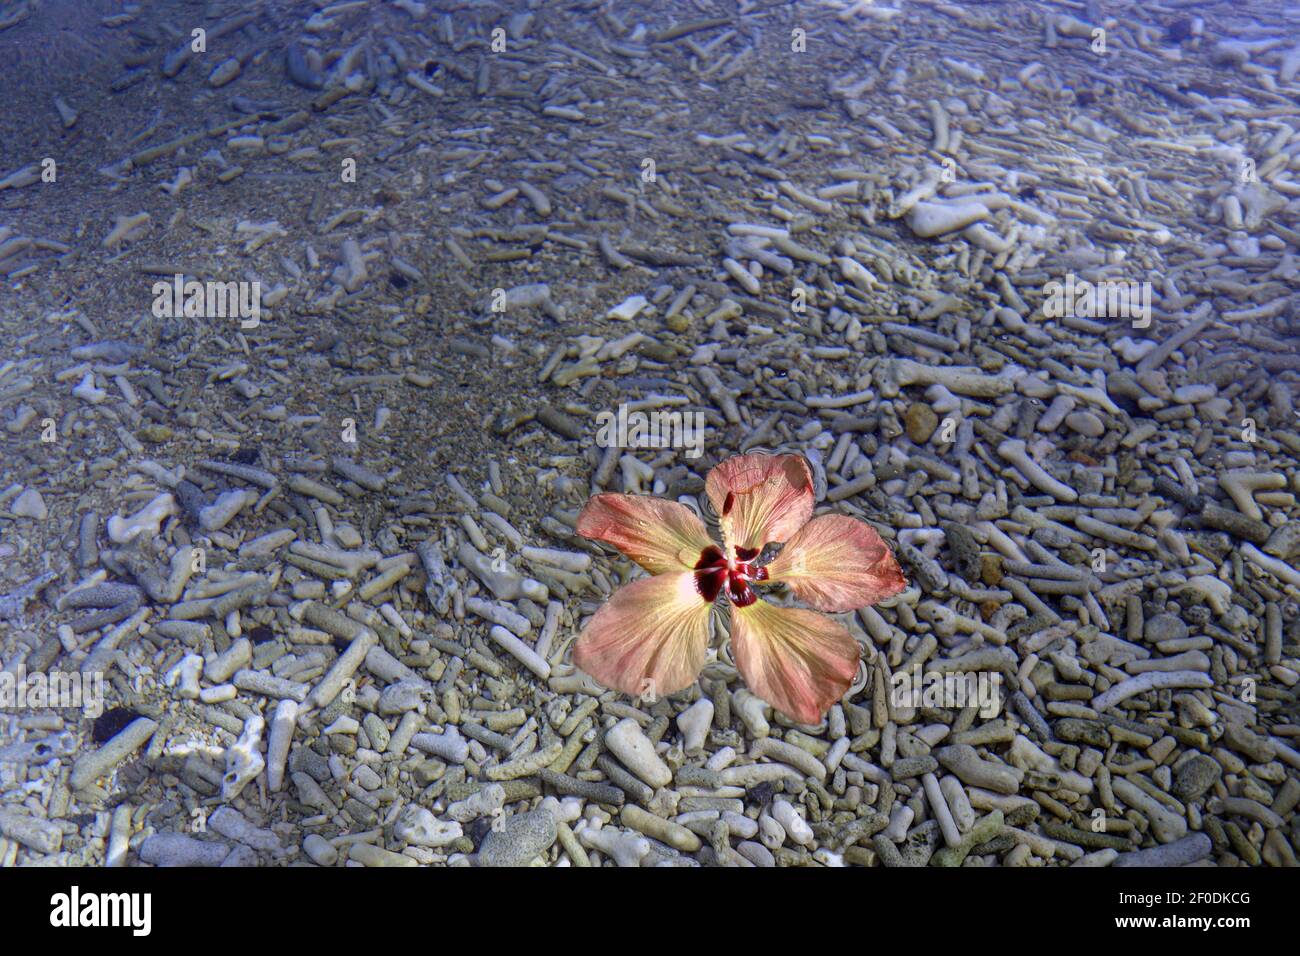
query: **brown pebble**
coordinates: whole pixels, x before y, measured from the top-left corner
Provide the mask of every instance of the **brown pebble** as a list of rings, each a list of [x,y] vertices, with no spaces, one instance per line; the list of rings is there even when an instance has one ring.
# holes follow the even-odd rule
[[[999,587],[1003,579],[1002,564],[1003,560],[1001,555],[985,553],[981,557],[981,565],[980,574],[982,582],[988,587]]]
[[[905,430],[909,438],[914,442],[923,446],[929,439],[937,427],[939,422],[938,416],[927,404],[916,402],[908,407],[905,417]]]

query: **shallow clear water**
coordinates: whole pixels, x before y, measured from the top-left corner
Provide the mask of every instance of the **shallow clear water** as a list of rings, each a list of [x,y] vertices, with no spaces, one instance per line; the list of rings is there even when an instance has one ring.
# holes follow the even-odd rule
[[[1284,3],[345,3],[33,2],[0,4],[0,469],[0,694],[0,863],[559,865],[1294,865],[1297,842],[1300,569],[1297,286],[1300,281],[1300,8]],[[764,483],[705,486],[712,469],[738,455],[794,455]],[[590,496],[650,495],[672,503],[594,532]],[[807,547],[795,536],[811,515],[851,518]],[[679,532],[652,561],[640,550],[670,522]],[[634,585],[649,573],[680,574],[681,587]]]

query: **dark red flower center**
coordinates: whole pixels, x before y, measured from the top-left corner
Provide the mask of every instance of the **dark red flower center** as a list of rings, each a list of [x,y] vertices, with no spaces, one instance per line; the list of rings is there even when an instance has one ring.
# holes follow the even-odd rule
[[[706,601],[711,602],[725,589],[729,599],[736,607],[744,607],[754,603],[759,597],[751,586],[751,582],[768,580],[768,573],[766,567],[757,567],[754,563],[761,553],[759,549],[735,547],[736,558],[729,560],[719,546],[710,546],[702,551],[700,558],[695,566],[696,586]]]

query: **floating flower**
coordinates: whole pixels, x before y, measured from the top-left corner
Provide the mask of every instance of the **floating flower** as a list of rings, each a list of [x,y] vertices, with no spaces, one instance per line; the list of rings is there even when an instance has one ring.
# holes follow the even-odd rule
[[[814,495],[811,471],[803,456],[752,454],[730,457],[708,472],[705,490],[719,518],[724,544],[715,545],[697,514],[679,502],[613,492],[592,496],[578,518],[577,533],[614,546],[652,575],[619,588],[588,622],[575,644],[574,663],[602,683],[632,695],[676,693],[694,682],[705,664],[712,608],[721,594],[731,606],[731,650],[742,677],[758,696],[799,723],[815,724],[846,691],[857,674],[860,647],[844,626],[819,612],[844,612],[879,602],[900,592],[906,585],[900,567],[881,537],[866,522],[834,513],[813,518]],[[784,584],[798,600],[817,610],[781,607],[761,599],[755,585]],[[781,552],[767,564],[757,563],[765,545],[782,542]]]

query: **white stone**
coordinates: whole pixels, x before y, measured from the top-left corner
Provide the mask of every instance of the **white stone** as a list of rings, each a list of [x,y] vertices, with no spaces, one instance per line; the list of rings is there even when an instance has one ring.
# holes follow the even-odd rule
[[[925,396],[932,409],[936,414],[943,415],[961,409],[961,400],[942,384],[935,383],[927,388]]]
[[[630,297],[608,311],[606,318],[625,320],[630,320],[640,313],[649,303],[645,296],[635,295]]]
[[[632,832],[614,827],[596,828],[592,824],[588,824],[575,832],[580,842],[589,849],[597,850],[613,859],[619,867],[639,867],[642,861],[651,851],[652,847],[648,839]]]
[[[728,767],[736,759],[737,755],[735,749],[729,746],[724,746],[717,751],[706,760],[705,769],[712,771],[720,771]]]
[[[358,548],[363,544],[363,539],[359,531],[348,523],[341,522],[335,526],[333,533],[334,540],[343,548],[352,549]]]
[[[164,677],[166,686],[170,688],[175,688],[175,694],[178,698],[192,700],[198,698],[200,694],[199,677],[203,669],[203,658],[196,654],[187,654],[165,673]]]
[[[121,544],[129,542],[142,535],[153,537],[159,534],[162,522],[177,511],[175,500],[170,493],[162,493],[134,515],[126,518],[116,515],[110,517],[107,523],[107,531],[110,538],[114,543]]]
[[[771,812],[772,817],[781,825],[790,839],[796,843],[806,846],[811,846],[814,841],[814,833],[803,818],[788,801],[779,799],[773,801]]]
[[[338,854],[336,848],[327,840],[318,834],[310,834],[303,840],[303,850],[312,861],[321,866],[331,866],[336,862]]]
[[[147,837],[138,847],[138,854],[141,861],[160,867],[215,867],[220,865],[230,853],[230,847],[223,843],[201,840],[183,833],[171,832],[160,832]]]
[[[219,496],[215,502],[199,510],[199,522],[204,531],[219,531],[242,510],[256,502],[258,496],[250,490],[241,489],[226,492]]]
[[[286,764],[298,712],[298,705],[295,701],[285,699],[278,704],[272,719],[267,751],[268,767],[268,789],[273,792],[279,791],[283,784]]]
[[[214,656],[206,662],[204,669],[204,678],[213,684],[226,682],[239,670],[248,666],[252,660],[252,644],[248,639],[242,637],[232,642],[223,653]]]
[[[213,811],[207,822],[210,829],[221,835],[245,844],[257,850],[278,855],[282,852],[280,841],[274,832],[268,829],[256,827],[246,818],[236,810],[227,806],[222,806]]]
[[[238,696],[238,689],[232,684],[221,684],[213,687],[205,688],[200,691],[198,700],[206,704],[215,704],[233,700]]]
[[[1065,423],[1068,428],[1077,433],[1092,438],[1100,438],[1105,432],[1105,426],[1101,419],[1094,413],[1086,410],[1069,413],[1065,419]]]
[[[10,510],[15,516],[32,518],[38,521],[44,521],[48,514],[48,509],[40,493],[34,488],[28,487],[15,500]]]
[[[990,210],[980,202],[967,201],[952,203],[928,202],[918,202],[908,213],[906,219],[909,226],[916,235],[923,238],[930,238],[961,229],[988,216]]]
[[[846,279],[862,292],[869,292],[879,284],[877,279],[868,269],[855,259],[843,255],[834,260],[842,275]]]
[[[892,842],[899,843],[904,839],[915,816],[914,811],[905,804],[896,803],[891,813],[887,827],[882,831],[884,836]],[[773,810],[774,816],[776,812],[775,805]]]
[[[1203,383],[1183,385],[1173,391],[1173,400],[1180,404],[1195,404],[1207,401],[1217,395],[1217,389],[1213,384]]]
[[[784,844],[787,835],[782,825],[766,811],[759,817],[758,824],[760,842],[769,850],[775,850]]]
[[[444,846],[460,838],[464,834],[460,822],[439,820],[432,812],[425,808],[417,806],[409,806],[403,812],[394,828],[394,836],[398,839],[414,845],[429,847],[439,847]]]
[[[759,739],[767,737],[770,732],[770,725],[765,716],[768,706],[763,700],[742,687],[733,693],[733,708],[752,737]]]
[[[258,776],[264,768],[265,762],[259,751],[262,733],[265,726],[265,720],[260,715],[253,715],[245,721],[243,731],[236,743],[226,751],[226,772],[223,778],[222,799],[228,802],[237,798],[247,784]]]
[[[1133,339],[1125,335],[1114,342],[1112,346],[1113,351],[1128,364],[1135,364],[1157,347],[1159,343],[1148,339]]]
[[[360,727],[360,723],[354,718],[348,715],[342,715],[331,724],[322,730],[322,733],[327,736],[336,734],[351,735],[356,735]]]
[[[687,753],[700,751],[703,747],[714,716],[714,704],[707,698],[703,698],[684,711],[675,719],[683,737],[683,747]]]
[[[605,734],[605,745],[634,774],[652,787],[667,787],[672,781],[672,772],[655,751],[653,744],[645,735],[636,721],[631,718],[624,718]]]
[[[91,404],[100,404],[107,398],[107,392],[95,386],[93,373],[87,372],[80,383],[73,390],[73,395]]]
[[[731,836],[748,839],[756,835],[758,831],[758,822],[742,814],[729,810],[721,813],[721,818],[727,825]]]
[[[1181,593],[1188,590],[1203,597],[1215,612],[1220,615],[1226,614],[1231,604],[1232,589],[1230,585],[1218,578],[1208,575],[1197,575],[1188,579],[1186,583],[1174,589],[1174,593]]]
[[[566,797],[562,801],[553,796],[548,796],[541,802],[541,808],[550,813],[558,823],[571,824],[581,818],[583,807],[583,799],[576,797]]]
[[[466,799],[450,805],[446,812],[448,817],[459,823],[466,823],[481,817],[491,816],[497,811],[504,807],[506,795],[504,787],[497,782],[486,786]]]

